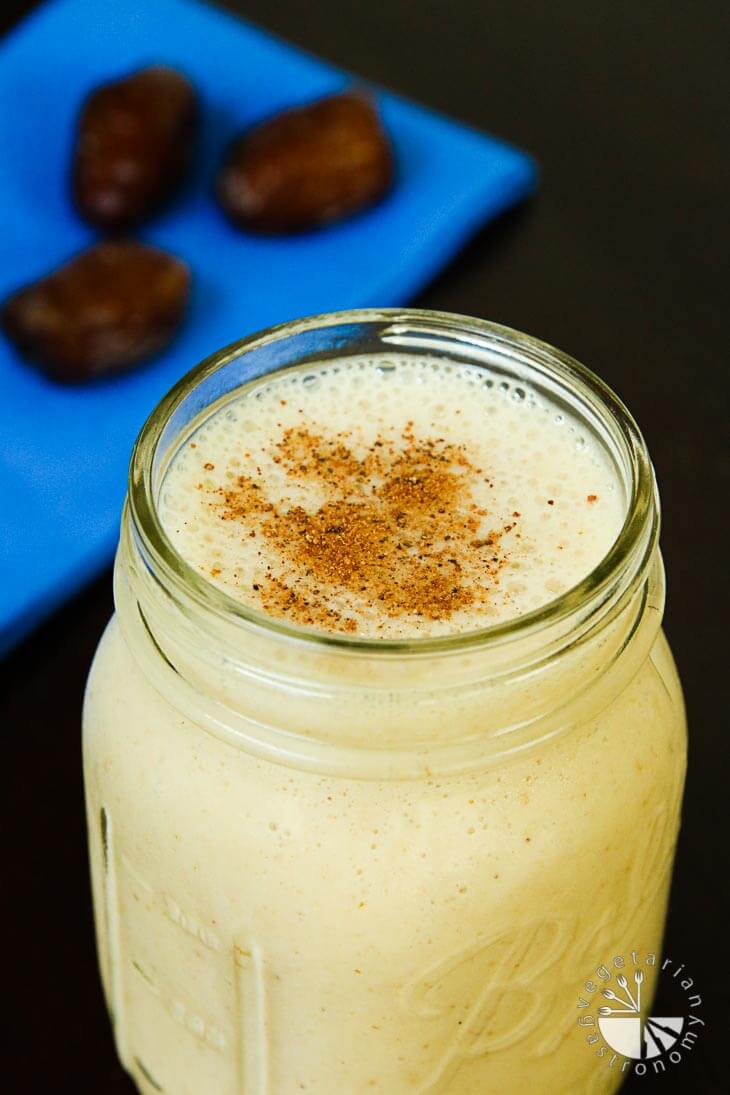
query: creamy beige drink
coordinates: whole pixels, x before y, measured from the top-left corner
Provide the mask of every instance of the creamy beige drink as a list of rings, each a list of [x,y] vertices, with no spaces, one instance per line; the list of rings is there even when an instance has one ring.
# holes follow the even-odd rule
[[[559,1095],[613,1091],[621,1080],[578,1026],[578,999],[587,977],[616,952],[659,950],[684,767],[684,724],[677,676],[659,628],[663,595],[650,470],[639,441],[580,375],[565,374],[543,346],[549,385],[516,335],[474,323],[483,345],[478,364],[451,342],[452,320],[404,314],[417,329],[406,349],[400,320],[398,353],[383,345],[306,364],[203,396],[210,373],[172,398],[137,450],[117,567],[115,617],[100,646],[89,682],[85,713],[85,768],[100,962],[120,1057],[142,1092],[209,1095],[528,1092]],[[422,352],[422,324],[446,331],[439,354]],[[245,347],[221,361],[221,375],[258,349]],[[514,377],[504,370],[505,341],[514,364]],[[498,342],[500,362],[485,359]]]
[[[480,368],[394,355],[344,360],[258,382],[205,422],[177,455],[164,481],[160,503],[162,522],[179,552],[205,576],[243,602],[297,623],[371,637],[409,638],[474,630],[536,609],[585,577],[609,550],[623,522],[627,502],[614,467],[574,420],[521,386],[502,387]]]

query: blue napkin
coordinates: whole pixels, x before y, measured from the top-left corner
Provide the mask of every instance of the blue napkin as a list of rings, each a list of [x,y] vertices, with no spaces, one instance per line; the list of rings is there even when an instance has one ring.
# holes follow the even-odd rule
[[[57,0],[39,9],[7,38],[0,49],[0,146],[3,160],[0,176],[0,296],[46,272],[96,238],[70,205],[67,182],[72,135],[80,101],[94,85],[150,63],[163,62],[182,68],[196,84],[203,102],[203,134],[191,178],[173,205],[141,231],[140,237],[180,255],[191,265],[194,281],[192,304],[183,332],[160,358],[127,376],[72,390],[55,386],[18,360],[12,347],[0,338],[0,649],[7,647],[111,560],[115,545],[131,445],[148,412],[175,381],[210,352],[254,330],[295,317],[344,308],[403,304],[445,264],[478,226],[527,194],[534,184],[535,168],[529,157],[511,147],[387,93],[377,96],[397,153],[398,182],[391,195],[375,209],[326,230],[291,238],[256,238],[232,230],[211,199],[211,177],[225,144],[236,132],[271,113],[340,89],[350,77],[233,17],[189,0]]]

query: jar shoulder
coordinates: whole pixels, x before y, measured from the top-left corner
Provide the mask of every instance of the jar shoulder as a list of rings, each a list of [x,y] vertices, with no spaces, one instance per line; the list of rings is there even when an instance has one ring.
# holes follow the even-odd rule
[[[99,643],[89,675],[84,704],[84,734],[86,751],[94,739],[116,752],[123,737],[126,749],[148,748],[153,739],[165,740],[166,748],[216,753],[221,763],[229,763],[238,769],[245,764],[246,749],[220,741],[171,704],[149,681],[127,643],[116,616],[112,616]],[[680,680],[669,644],[663,632],[659,631],[650,653],[628,684],[597,716],[585,712],[585,718],[525,752],[525,756],[564,752],[567,763],[577,745],[573,739],[591,738],[605,766],[619,770],[623,767],[624,738],[630,739],[633,747],[649,747],[660,755],[683,751],[686,732],[684,705]],[[487,766],[494,772],[502,766],[501,762]],[[505,761],[505,767],[512,768],[518,761]]]

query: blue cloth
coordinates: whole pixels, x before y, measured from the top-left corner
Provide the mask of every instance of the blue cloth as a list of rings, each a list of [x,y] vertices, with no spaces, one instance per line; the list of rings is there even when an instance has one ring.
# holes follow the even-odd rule
[[[186,0],[52,0],[12,32],[0,49],[0,233],[0,296],[46,272],[96,238],[70,205],[67,181],[72,135],[81,99],[96,84],[150,63],[163,62],[182,68],[198,86],[203,102],[203,131],[195,166],[182,194],[139,235],[183,257],[192,267],[195,291],[182,335],[155,362],[127,376],[72,390],[53,385],[20,361],[6,340],[0,338],[0,648],[7,647],[111,560],[115,545],[131,445],[148,412],[175,381],[210,352],[254,330],[298,316],[351,307],[402,305],[444,265],[477,227],[526,194],[534,185],[535,169],[529,157],[511,147],[384,92],[377,97],[397,152],[398,182],[391,195],[375,209],[327,230],[292,238],[256,238],[232,230],[211,198],[211,178],[225,144],[236,132],[275,111],[335,91],[351,79],[343,73],[218,10]]]

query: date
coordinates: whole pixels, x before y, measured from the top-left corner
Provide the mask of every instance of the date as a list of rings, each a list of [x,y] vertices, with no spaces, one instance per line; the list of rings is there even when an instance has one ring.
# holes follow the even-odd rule
[[[12,294],[1,307],[0,324],[22,355],[35,363],[44,374],[61,383],[78,383],[124,370],[158,353],[172,340],[183,318],[189,297],[190,273],[183,261],[157,248],[132,241],[109,240],[83,251],[48,275]]]
[[[151,66],[122,79],[102,85],[90,94],[81,110],[73,162],[72,187],[75,203],[82,216],[95,227],[110,232],[126,231],[151,215],[172,195],[182,181],[191,156],[198,112],[196,91],[183,74],[168,66]]]
[[[311,229],[345,218],[381,199],[393,183],[394,167],[390,143],[372,101],[362,93],[343,93],[276,115],[233,142],[218,174],[216,189],[219,202],[233,224],[262,233],[291,233]]]

